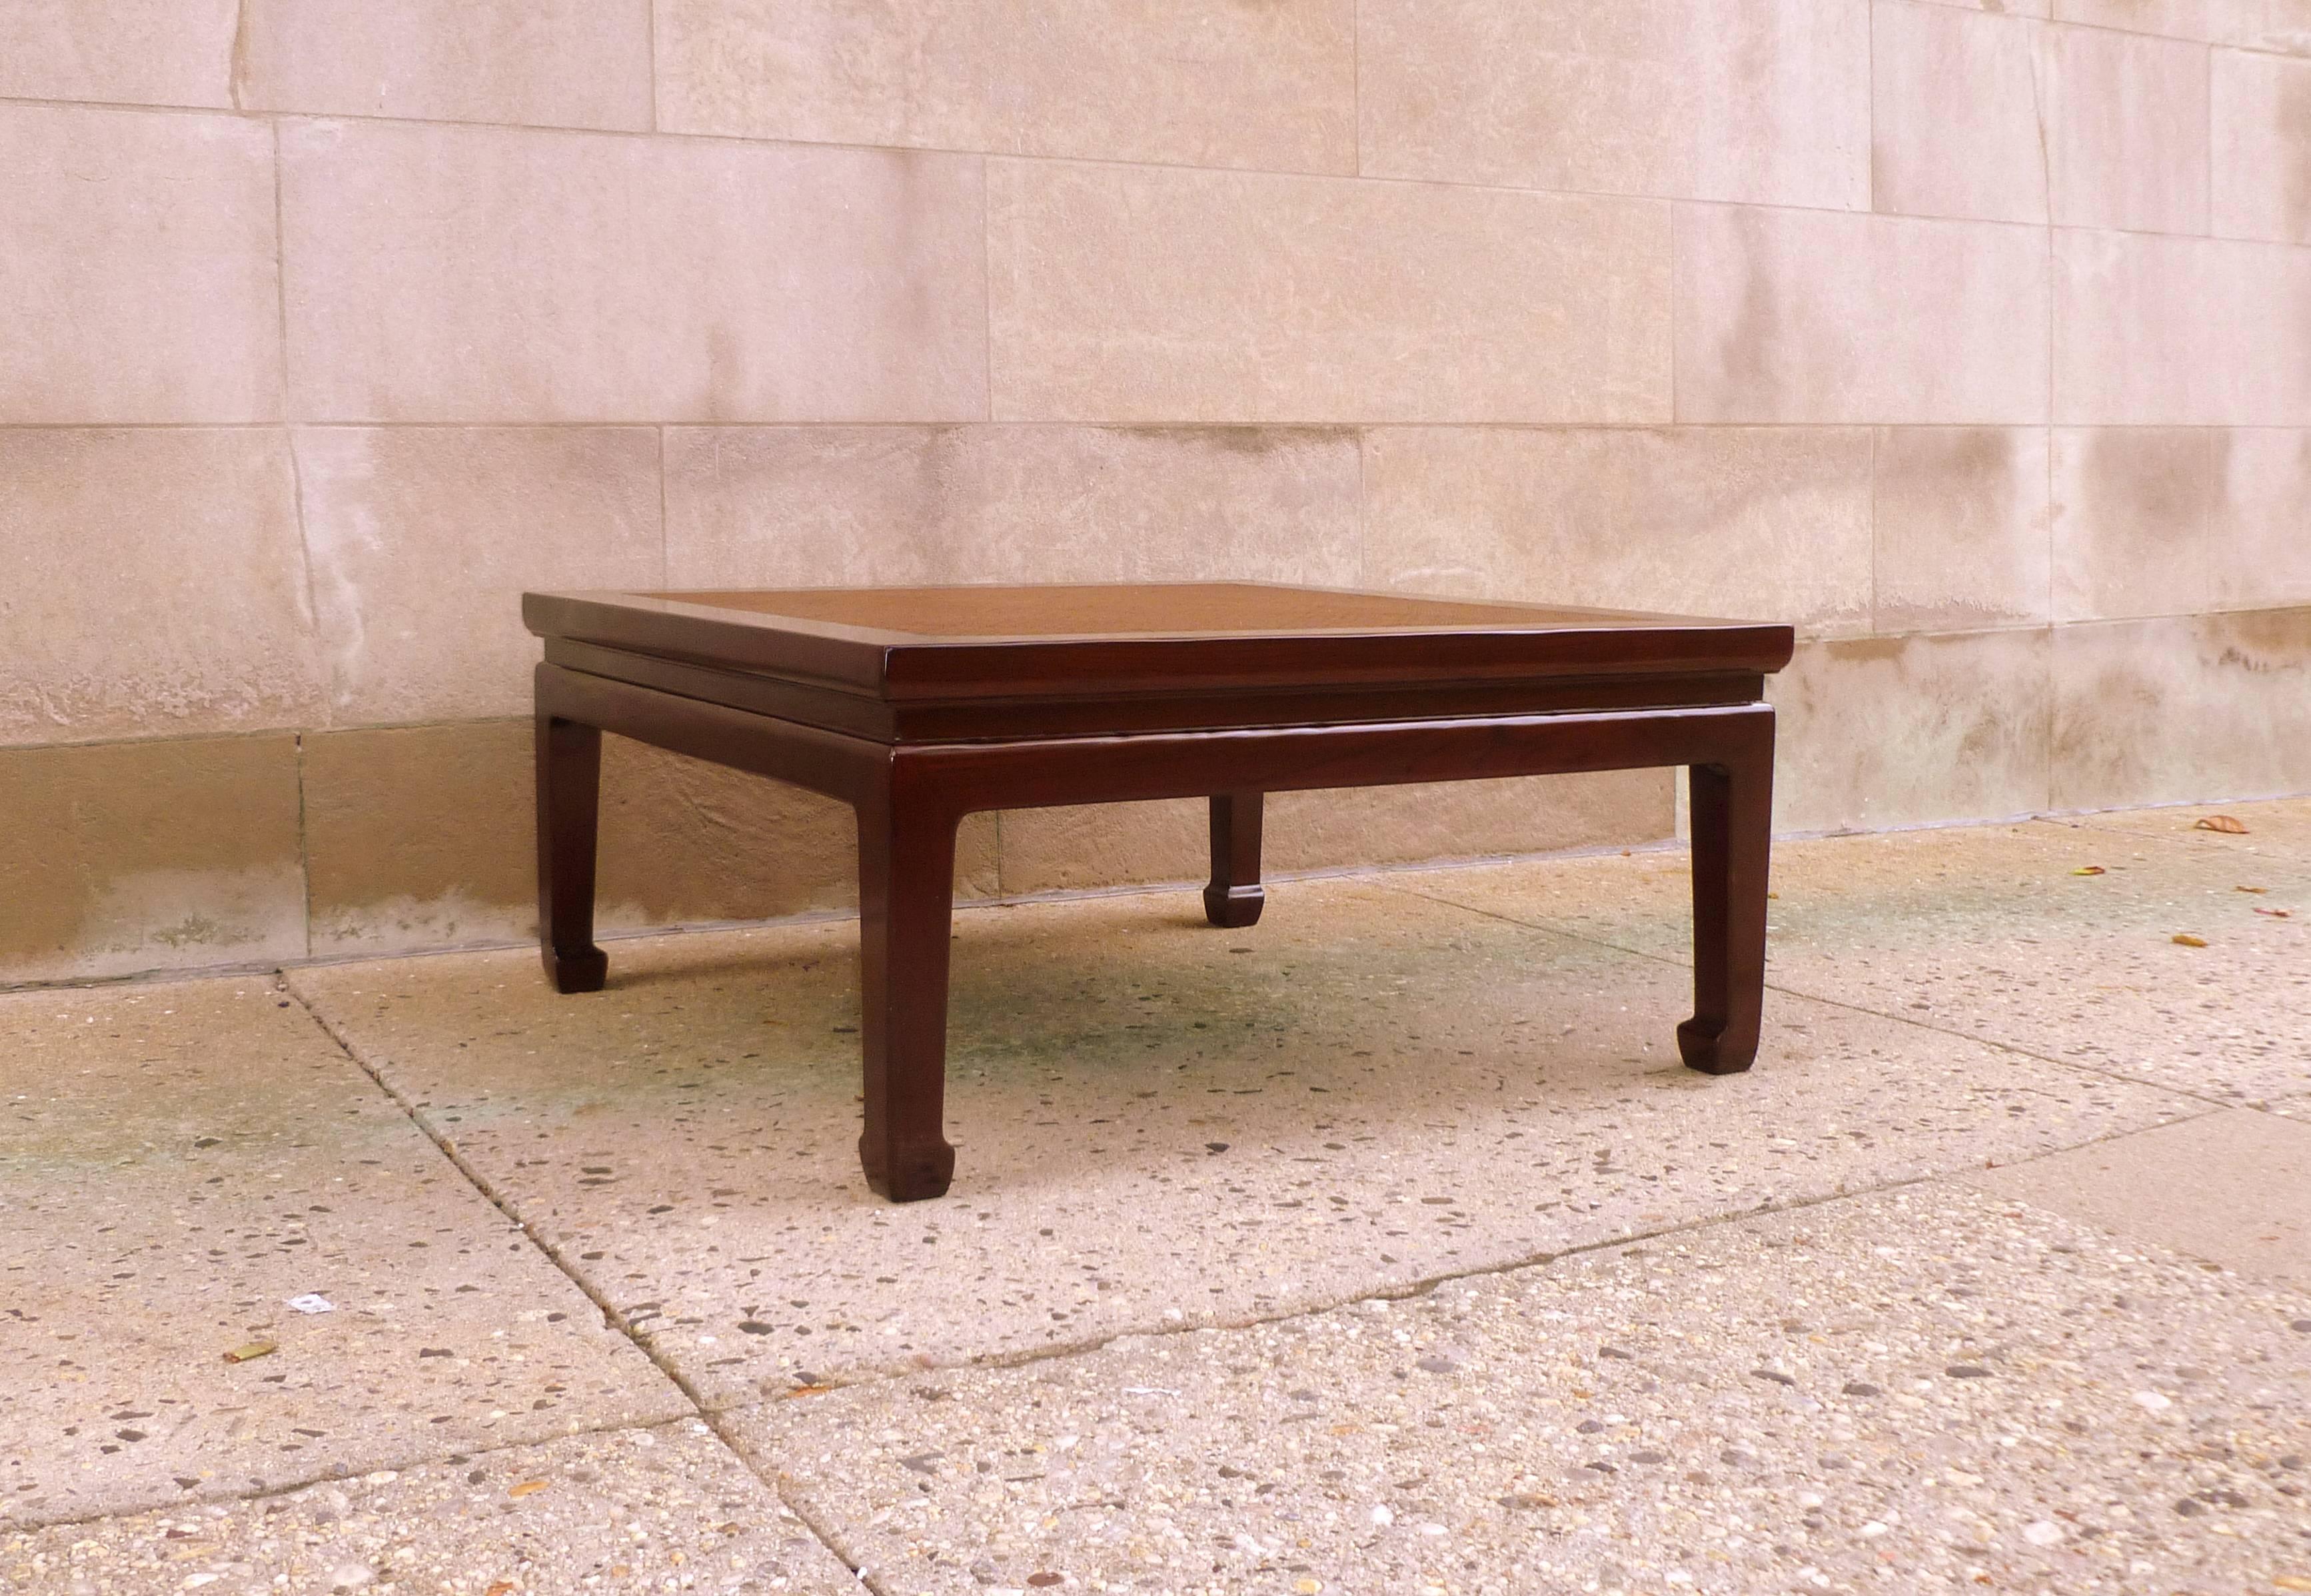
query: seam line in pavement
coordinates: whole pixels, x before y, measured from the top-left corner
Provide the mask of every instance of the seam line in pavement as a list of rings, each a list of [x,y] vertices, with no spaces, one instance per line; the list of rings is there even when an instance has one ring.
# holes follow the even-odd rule
[[[1125,1329],[1074,1340],[968,1358],[955,1364],[871,1375],[842,1382],[836,1389],[845,1391],[933,1376],[958,1369],[1007,1369],[1086,1355],[1124,1339],[1192,1334],[1207,1330],[1236,1330],[1284,1322],[1376,1300],[1402,1301],[1426,1295],[1443,1285],[1545,1267],[1586,1254],[1903,1189],[1953,1181],[1965,1171],[1921,1175],[1786,1201],[1768,1201],[1735,1212],[1715,1214],[1565,1247],[1424,1276],[1400,1284],[1295,1305],[1278,1312],[1199,1322]],[[717,1408],[664,1356],[504,1199],[414,1104],[365,1060],[336,1026],[284,982],[281,985],[352,1061],[398,1105],[472,1184],[518,1227],[605,1314],[605,1321],[628,1337],[692,1405],[696,1413],[744,1462],[747,1457],[720,1420],[735,1409],[782,1400],[770,1397]],[[863,1565],[841,1549],[834,1538],[771,1478],[763,1480],[854,1573]],[[873,1569],[863,1575],[874,1588]]]
[[[2245,1102],[2211,1097],[2191,1090],[2075,1060],[2049,1056],[2010,1042],[1965,1033],[1902,1015],[1895,1014],[1767,981],[1766,990],[2021,1056],[2057,1068],[2144,1087],[2215,1109],[2231,1109],[2248,1106]],[[1530,930],[1687,970],[1691,970],[1690,961],[1556,926],[1541,924],[1408,887],[1398,889],[1429,902]]]
[[[196,1504],[265,1501],[327,1485],[357,1483],[370,1474],[383,1471],[403,1472],[438,1463],[455,1467],[510,1452],[549,1445],[571,1437],[614,1435],[632,1431],[651,1431],[695,1421],[693,1416],[646,1422],[621,1420],[570,1428],[545,1437],[449,1452],[414,1452],[403,1458],[382,1461],[358,1471],[347,1467],[243,1489],[205,1492],[187,1491],[175,1503],[137,1507],[102,1509],[51,1518],[36,1517],[0,1523],[0,1534],[19,1534],[157,1513],[167,1514]]]
[[[1112,1331],[1096,1336],[968,1358],[956,1364],[868,1376],[842,1382],[834,1389],[847,1390],[932,1375],[959,1368],[1013,1368],[1096,1351],[1120,1339],[1252,1328],[1330,1312],[1373,1300],[1401,1301],[1426,1295],[1446,1283],[1541,1267],[1590,1252],[1653,1241],[1657,1238],[1955,1178],[1956,1172],[1905,1178],[1782,1202],[1769,1200],[1736,1212],[1711,1215],[1559,1249],[1425,1276],[1394,1286],[1300,1304],[1282,1311],[1192,1324],[1167,1324]],[[651,1347],[642,1334],[543,1237],[411,1101],[363,1060],[336,1026],[284,983],[281,986],[364,1074],[396,1103],[475,1188],[529,1239],[604,1313],[605,1321],[626,1335],[711,1425],[719,1414],[783,1399],[766,1398],[715,1408],[677,1368]]]
[[[1271,1313],[1197,1323],[1125,1329],[1077,1340],[963,1359],[955,1365],[870,1375],[842,1382],[841,1390],[862,1389],[965,1369],[1013,1369],[1096,1353],[1121,1340],[1195,1333],[1207,1330],[1241,1330],[1339,1311],[1367,1301],[1404,1301],[1423,1297],[1449,1284],[1550,1267],[1583,1255],[1644,1243],[1775,1214],[1790,1213],[1921,1186],[1960,1186],[1972,1169],[1920,1175],[1696,1218],[1559,1249],[1436,1273],[1402,1283]],[[844,1548],[841,1527],[822,1520],[782,1487],[776,1470],[758,1467],[726,1421],[728,1415],[779,1398],[712,1407],[701,1391],[519,1212],[411,1100],[365,1059],[346,1033],[282,978],[278,984],[443,1154],[472,1186],[512,1223],[681,1393],[697,1417],[868,1590],[885,1592],[878,1573]],[[2243,1106],[2111,1070],[2041,1054],[2024,1047],[1769,982],[1773,991],[2022,1057],[2080,1077],[2132,1084],[2214,1112]],[[1680,969],[1690,965],[1675,957],[1468,904],[1390,881],[1381,884],[1450,909]],[[2135,1127],[2075,1145],[2091,1146],[2158,1127]],[[2036,1156],[2045,1158],[2076,1149],[2067,1147]]]
[[[2112,821],[2106,824],[2088,825],[2082,821],[2130,811],[2090,811],[2073,821],[2050,815],[2034,815],[2027,824],[2059,830],[2073,837],[2100,835],[2150,840],[2172,844],[2185,840],[2194,825],[2162,831],[2129,821]],[[2165,812],[2178,815],[2194,810],[2220,811],[2225,806],[2222,801],[2211,803],[2191,803],[2160,807]],[[2231,800],[2241,806],[2262,802],[2284,801],[2284,798],[2278,800],[2267,799]]]
[[[1047,1361],[1086,1356],[1124,1340],[1192,1335],[1209,1330],[1234,1331],[1289,1322],[1376,1301],[1404,1302],[1425,1296],[1447,1285],[1543,1268],[1592,1253],[1646,1243],[1670,1237],[1915,1187],[1940,1184],[1957,1186],[1963,1171],[1897,1179],[1866,1187],[1833,1191],[1787,1201],[1767,1201],[1740,1211],[1715,1214],[1494,1262],[1435,1273],[1394,1286],[1363,1290],[1337,1299],[1314,1301],[1279,1311],[1199,1323],[1165,1324],[1118,1330],[1081,1339],[999,1353],[907,1372],[876,1374],[843,1382],[826,1394],[965,1371],[1023,1368]]]
[[[351,1039],[276,972],[276,990],[291,999],[327,1035],[337,1049],[395,1104],[462,1176],[602,1313],[605,1324],[624,1336],[692,1407],[692,1417],[705,1424],[742,1468],[759,1480],[853,1575],[883,1596],[859,1562],[839,1547],[827,1528],[789,1496],[773,1471],[767,1474],[755,1464],[693,1382],[564,1256],[561,1249],[522,1215],[512,1199],[498,1191],[492,1182],[405,1093],[398,1089],[353,1046]],[[652,1426],[624,1425],[604,1428],[641,1428]]]
[[[1915,1186],[1958,1182],[1973,1170],[1960,1169],[1897,1179],[1784,1202],[1768,1201],[1741,1211],[1715,1214],[1567,1247],[1443,1272],[1396,1285],[1270,1313],[1193,1324],[1161,1325],[1116,1330],[1084,1339],[970,1357],[929,1368],[874,1374],[842,1382],[838,1390],[861,1389],[901,1380],[930,1377],[955,1369],[1008,1369],[1094,1353],[1121,1339],[1254,1328],[1330,1312],[1375,1300],[1403,1301],[1428,1295],[1443,1285],[1548,1266],[1583,1254]],[[362,1058],[344,1033],[283,981],[282,986],[347,1055],[410,1117],[476,1189],[511,1220],[668,1379],[733,1452],[746,1457],[719,1420],[730,1411],[781,1399],[767,1398],[716,1408],[538,1233],[516,1210],[410,1101]],[[2040,1055],[2025,1049],[1768,983],[1771,990],[2005,1051],[2090,1078],[2123,1080],[2215,1112],[2240,1106],[2198,1096],[2170,1086]],[[1680,968],[1690,967],[1674,957],[1525,920],[1402,886],[1407,894],[1530,930]],[[764,1480],[854,1572],[862,1566],[771,1478]],[[2019,1165],[2161,1127],[2133,1127],[2011,1162]],[[2174,1124],[2205,1116],[2192,1114],[2162,1122]]]

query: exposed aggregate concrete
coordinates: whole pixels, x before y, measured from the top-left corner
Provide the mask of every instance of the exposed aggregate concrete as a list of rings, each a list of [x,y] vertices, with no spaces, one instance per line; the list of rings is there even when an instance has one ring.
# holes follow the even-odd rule
[[[50,1596],[131,1596],[203,1589],[216,1596],[288,1591],[396,1596],[541,1596],[547,1592],[676,1591],[824,1596],[859,1591],[856,1578],[700,1422],[602,1433],[472,1456],[454,1454],[414,1469],[374,1471],[292,1492],[0,1536],[0,1590]]]
[[[1089,1355],[1010,1370],[957,1371],[763,1405],[740,1416],[741,1432],[812,1514],[847,1526],[850,1553],[894,1592],[1025,1588],[1037,1572],[1084,1589],[1178,1593],[1322,1589],[1343,1592],[2262,1591],[2311,1570],[2311,1302],[2018,1206],[1950,1188],[1915,1188],[1701,1231],[1266,1326],[1124,1339]]]
[[[895,1208],[868,1193],[857,1170],[858,1068],[851,927],[806,926],[615,947],[610,990],[569,999],[545,990],[528,955],[467,955],[296,972],[294,987],[717,1408],[816,1383],[1072,1347],[1136,1330],[1266,1318],[1661,1228],[2022,1158],[2208,1111],[2204,1103],[1805,999],[1774,994],[1759,1068],[1716,1080],[1683,1068],[1671,1033],[1691,1006],[1690,973],[1676,965],[1444,906],[1388,886],[1358,881],[1292,884],[1252,931],[1213,931],[1193,894],[1165,894],[968,913],[957,924],[947,1112],[959,1172],[947,1199]]]
[[[1668,1029],[1687,1009],[1683,859],[1661,854],[1279,886],[1256,929],[1210,931],[1191,894],[973,911],[958,921],[949,1118],[962,1173],[944,1202],[894,1209],[859,1182],[853,929],[833,924],[616,944],[609,992],[570,1000],[545,992],[528,955],[484,954],[305,970],[269,981],[211,981],[0,997],[0,1365],[25,1374],[0,1402],[0,1590],[51,1592],[810,1591],[927,1592],[1901,1592],[1947,1589],[2203,1596],[2311,1591],[2311,1323],[2296,1208],[2311,1081],[2311,803],[2233,807],[2248,835],[2194,832],[2177,812],[1779,847],[1767,1048],[1752,1076],[1705,1081],[1676,1065]],[[691,1416],[695,1391],[742,1446],[736,1456]],[[2180,915],[2212,929],[2202,950],[2168,941]]]

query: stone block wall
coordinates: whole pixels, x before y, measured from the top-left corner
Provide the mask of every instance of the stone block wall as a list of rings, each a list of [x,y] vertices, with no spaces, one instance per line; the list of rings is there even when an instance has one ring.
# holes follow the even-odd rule
[[[2311,0],[0,0],[0,984],[520,938],[531,920],[523,589],[1238,577],[1789,618],[1805,640],[1783,678],[1780,824],[1810,831],[2311,789]],[[637,926],[841,909],[850,896],[847,816],[824,802],[626,746],[610,757],[604,889],[612,924]],[[1279,798],[1269,830],[1278,869],[1657,840],[1675,826],[1668,773]],[[1202,837],[1193,805],[986,816],[965,837],[959,885],[974,896],[1196,875]]]

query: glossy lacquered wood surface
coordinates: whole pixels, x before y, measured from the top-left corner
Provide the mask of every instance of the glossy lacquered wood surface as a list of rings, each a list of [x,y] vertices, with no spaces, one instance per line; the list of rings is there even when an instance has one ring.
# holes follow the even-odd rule
[[[1783,625],[1245,584],[1125,586],[525,595],[525,623],[538,635],[902,702],[1421,685],[1643,673],[1762,673],[1788,663],[1794,634]],[[894,624],[921,611],[912,630]]]
[[[953,1177],[954,1152],[943,1137],[945,1024],[955,833],[964,815],[990,809],[1197,796],[1210,799],[1212,875],[1203,900],[1212,924],[1246,929],[1260,917],[1263,795],[1272,791],[1683,764],[1691,767],[1696,965],[1694,1013],[1676,1031],[1685,1061],[1712,1074],[1747,1069],[1757,1050],[1762,998],[1774,721],[1761,683],[1790,653],[1787,627],[1226,585],[1176,588],[931,589],[730,595],[528,597],[525,614],[549,641],[536,676],[541,949],[547,974],[564,992],[599,989],[607,967],[591,933],[600,734],[606,730],[811,789],[852,804],[859,815],[865,1173],[874,1189],[898,1201],[941,1195]],[[793,662],[805,657],[859,673],[842,681]],[[894,664],[911,648],[920,657],[903,685]]]
[[[778,718],[888,742],[929,742],[1014,736],[1058,736],[1326,723],[1609,708],[1655,709],[1755,702],[1764,690],[1762,672],[1635,672],[1623,675],[1511,676],[1495,680],[1321,685],[1296,685],[1159,690],[1152,687],[1012,696],[892,701],[859,691],[549,637],[545,658],[576,671],[646,685],[671,693],[746,708]]]

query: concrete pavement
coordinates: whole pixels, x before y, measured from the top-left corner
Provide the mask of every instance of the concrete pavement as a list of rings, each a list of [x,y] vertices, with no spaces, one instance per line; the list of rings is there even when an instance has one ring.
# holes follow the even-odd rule
[[[854,929],[834,921],[615,943],[608,990],[555,998],[522,950],[304,967],[270,978],[31,991],[0,997],[0,1359],[21,1375],[0,1413],[0,1591],[400,1590],[503,1596],[562,1590],[1269,1591],[2311,1591],[2311,800],[2229,806],[2245,835],[2195,830],[2191,809],[1779,845],[1766,1050],[1751,1075],[1711,1081],[1678,1067],[1670,1031],[1686,1001],[1684,859],[1674,852],[1525,861],[1279,885],[1258,929],[1216,932],[1182,892],[974,909],[957,920],[948,1112],[959,1173],[947,1199],[892,1208],[858,1179]]]

